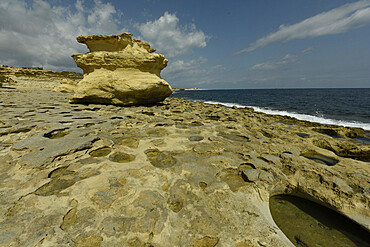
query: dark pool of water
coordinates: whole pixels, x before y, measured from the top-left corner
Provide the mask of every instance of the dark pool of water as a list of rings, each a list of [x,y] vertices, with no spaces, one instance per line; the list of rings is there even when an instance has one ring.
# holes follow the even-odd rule
[[[370,246],[370,232],[365,229],[358,224],[346,217],[328,208],[308,200],[298,197],[290,195],[278,195],[270,198],[269,206],[272,217],[277,225],[295,246],[304,247],[318,246],[327,247],[352,246]]]
[[[366,144],[370,144],[370,138],[354,138],[353,140],[356,142]]]
[[[306,158],[310,159],[320,164],[324,164],[329,166],[333,166],[338,163],[338,160],[335,159],[315,152],[307,152],[309,153],[304,153],[300,155]]]

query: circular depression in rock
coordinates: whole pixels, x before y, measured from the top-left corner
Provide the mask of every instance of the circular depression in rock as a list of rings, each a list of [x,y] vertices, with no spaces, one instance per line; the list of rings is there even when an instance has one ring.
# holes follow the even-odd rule
[[[60,129],[56,129],[51,131],[44,134],[43,136],[50,139],[54,139],[63,137],[67,135],[68,133],[69,135],[69,128],[64,128]]]
[[[121,163],[127,163],[132,161],[135,160],[135,155],[130,154],[122,152],[116,152],[109,156],[109,160],[114,162]]]
[[[326,165],[331,166],[332,166],[336,165],[339,161],[335,159],[321,154],[316,152],[310,151],[312,152],[305,152],[300,155],[306,158],[314,161],[317,163]]]
[[[370,232],[365,229],[358,224],[341,214],[333,210],[309,200],[296,196],[283,194],[270,197],[269,204],[271,214],[275,223],[295,246],[323,246],[327,247],[350,246],[370,246]]]
[[[109,147],[103,147],[99,148],[95,150],[90,151],[89,154],[90,156],[95,157],[101,157],[106,156],[111,153],[111,148]]]

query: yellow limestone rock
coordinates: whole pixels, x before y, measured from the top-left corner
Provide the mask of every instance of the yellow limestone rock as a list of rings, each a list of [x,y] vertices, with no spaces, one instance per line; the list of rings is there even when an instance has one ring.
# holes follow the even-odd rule
[[[74,81],[75,80],[66,79],[62,79],[61,82],[61,84],[53,89],[53,91],[57,92],[70,93],[74,93],[76,89],[77,85],[78,82]]]
[[[161,54],[152,53],[156,50],[151,48],[148,42],[132,39],[132,33],[123,33],[118,35],[104,35],[78,36],[77,41],[81,43],[86,44],[90,51],[85,54],[76,54],[72,56],[76,63],[83,71],[84,77],[78,84],[75,90],[75,93],[70,100],[71,103],[92,103],[122,105],[143,105],[156,103],[162,101],[172,93],[172,89],[170,85],[160,77],[160,73],[167,65],[168,60]]]

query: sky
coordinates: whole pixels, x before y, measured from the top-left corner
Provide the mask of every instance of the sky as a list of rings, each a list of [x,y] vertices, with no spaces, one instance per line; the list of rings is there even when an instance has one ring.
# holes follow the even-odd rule
[[[81,35],[133,33],[134,38],[147,41],[170,61],[160,75],[174,87],[194,87],[212,89],[306,88],[370,88],[370,0],[247,0],[134,0],[0,0],[0,64],[18,67],[27,66],[41,66],[46,69],[82,72],[76,65],[70,55],[88,52],[86,46],[77,42],[76,37]]]

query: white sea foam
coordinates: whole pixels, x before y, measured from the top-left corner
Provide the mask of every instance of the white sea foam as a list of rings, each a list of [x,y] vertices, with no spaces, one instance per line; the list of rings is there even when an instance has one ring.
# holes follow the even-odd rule
[[[227,107],[231,107],[235,106],[239,108],[248,108],[246,107],[250,108],[252,106],[246,106],[234,103],[226,103],[220,102],[210,101],[206,101],[196,100],[199,101],[209,104],[219,104]]]
[[[302,120],[313,122],[315,122],[326,125],[336,125],[348,127],[358,127],[368,131],[370,131],[370,124],[354,121],[348,121],[331,119],[318,116],[311,115],[285,111],[277,110],[273,110],[266,108],[259,107],[253,106],[248,106],[232,103],[227,103],[211,101],[203,101],[204,103],[211,104],[219,104],[223,105],[227,107],[231,107],[235,106],[239,108],[253,108],[255,111],[273,115],[279,115],[292,117],[297,119]]]

